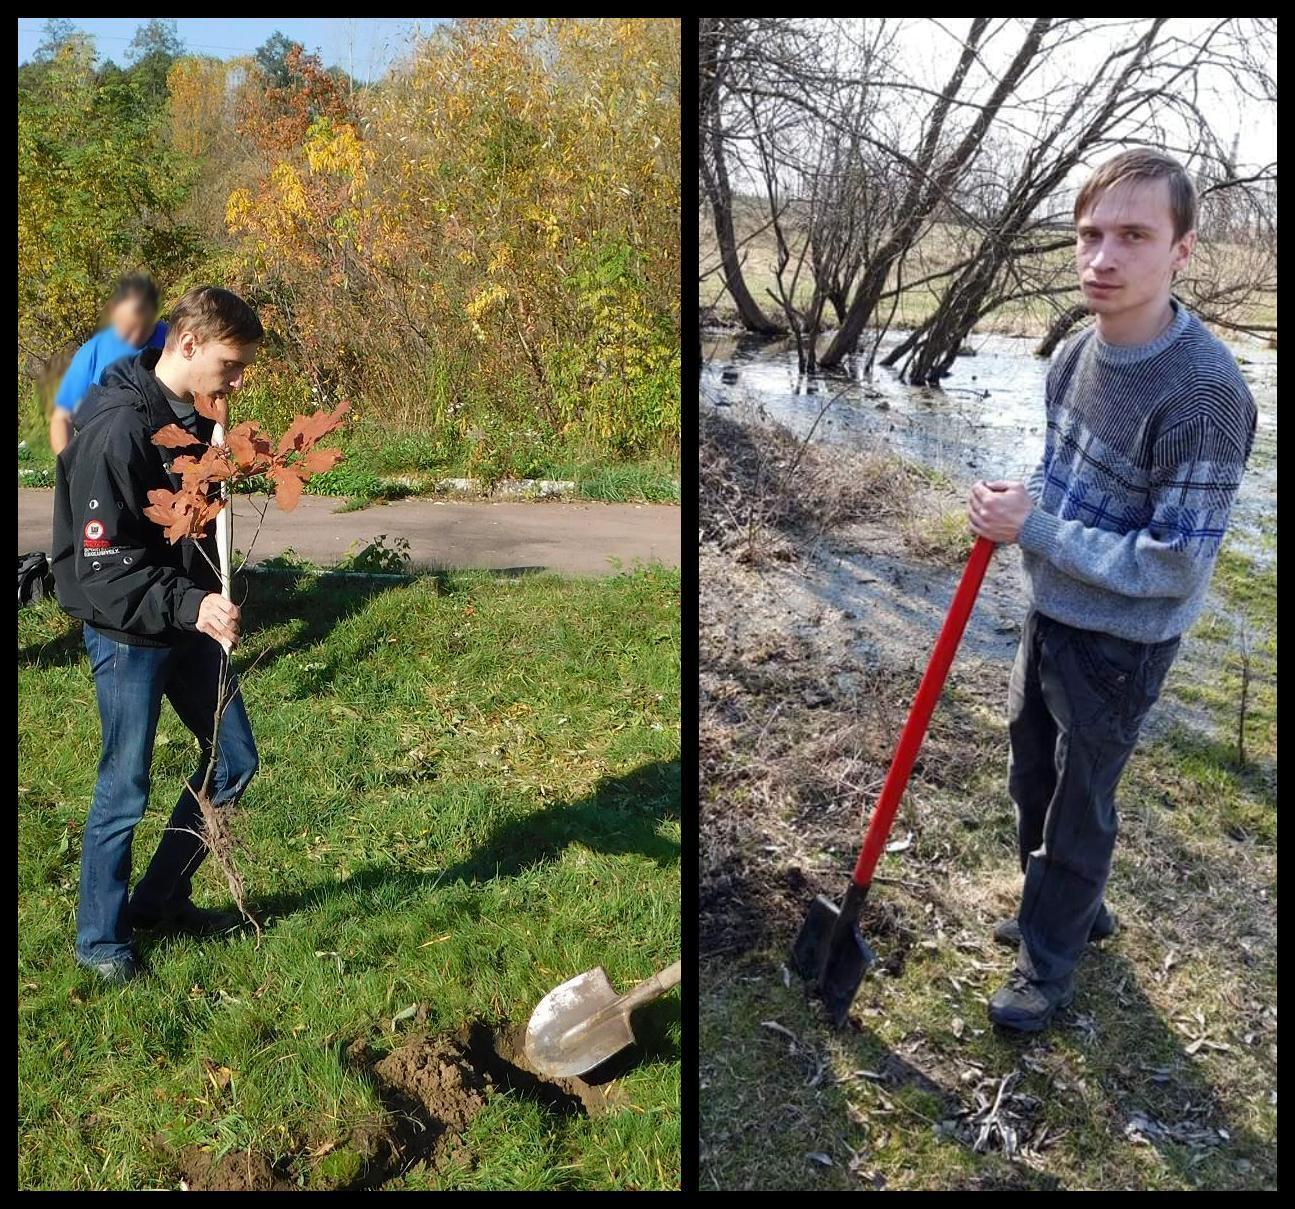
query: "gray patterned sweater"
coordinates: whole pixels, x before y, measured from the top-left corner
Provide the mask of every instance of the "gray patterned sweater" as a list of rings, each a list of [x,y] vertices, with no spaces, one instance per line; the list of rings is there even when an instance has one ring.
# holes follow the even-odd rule
[[[1091,327],[1066,343],[1051,365],[1046,382],[1047,427],[1044,454],[1027,487],[1037,503],[1018,536],[1033,604],[1041,613],[1068,624],[1140,642],[1158,642],[1182,634],[1200,613],[1234,498],[1253,442],[1258,410],[1230,351],[1176,300],[1174,321],[1158,339],[1140,346],[1110,346]]]

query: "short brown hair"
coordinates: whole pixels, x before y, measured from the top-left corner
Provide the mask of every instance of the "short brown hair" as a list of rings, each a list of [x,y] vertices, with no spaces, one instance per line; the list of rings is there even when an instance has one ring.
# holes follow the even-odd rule
[[[245,301],[229,290],[215,286],[199,286],[188,291],[177,302],[168,317],[167,347],[174,347],[183,332],[190,332],[200,341],[227,341],[241,345],[259,342],[264,336],[264,329],[255,312]]]
[[[1102,164],[1081,187],[1075,201],[1074,218],[1076,222],[1095,202],[1098,196],[1116,184],[1132,180],[1148,181],[1162,179],[1167,180],[1174,227],[1174,239],[1178,240],[1195,227],[1197,210],[1196,191],[1190,176],[1179,162],[1166,153],[1150,148],[1139,147],[1125,151]]]

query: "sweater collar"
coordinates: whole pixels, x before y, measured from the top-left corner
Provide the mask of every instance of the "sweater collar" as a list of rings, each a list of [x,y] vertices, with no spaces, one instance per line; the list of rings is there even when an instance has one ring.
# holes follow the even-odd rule
[[[1097,358],[1106,364],[1123,366],[1142,362],[1165,351],[1184,333],[1190,321],[1190,312],[1175,298],[1171,297],[1170,302],[1174,314],[1170,324],[1162,333],[1152,340],[1143,344],[1128,346],[1113,345],[1103,340],[1095,327],[1093,344]]]

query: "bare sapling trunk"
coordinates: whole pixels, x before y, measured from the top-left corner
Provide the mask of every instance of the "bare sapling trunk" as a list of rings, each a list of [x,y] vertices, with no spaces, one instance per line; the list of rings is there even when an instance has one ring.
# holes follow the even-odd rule
[[[273,485],[274,497],[282,510],[294,509],[309,478],[334,467],[342,458],[340,450],[315,448],[320,438],[339,427],[350,406],[345,400],[330,414],[324,411],[296,418],[277,446],[256,422],[243,422],[225,435],[223,427],[224,414],[212,400],[195,394],[195,410],[215,423],[213,438],[200,459],[186,454],[172,460],[171,473],[182,478],[181,491],[152,490],[145,516],[165,529],[171,543],[188,539],[220,579],[222,598],[231,600],[232,525],[231,502],[234,484],[266,476]],[[230,825],[229,807],[217,807],[212,799],[212,784],[219,757],[219,737],[224,714],[242,686],[234,686],[230,662],[231,648],[222,644],[211,739],[201,784],[193,793],[201,815],[200,839],[220,867],[238,911],[254,926],[259,947],[263,929],[248,903],[246,884],[234,856],[240,845]],[[203,443],[177,424],[170,424],[155,433],[153,443],[163,448],[190,448]],[[201,544],[211,522],[215,522],[220,567],[215,566]],[[261,528],[259,522],[243,566]]]

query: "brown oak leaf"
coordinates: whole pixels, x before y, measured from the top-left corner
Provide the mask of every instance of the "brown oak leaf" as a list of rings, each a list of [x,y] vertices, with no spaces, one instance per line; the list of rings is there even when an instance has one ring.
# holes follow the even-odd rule
[[[240,471],[248,475],[264,473],[269,467],[273,455],[271,442],[255,421],[245,421],[234,428],[226,435],[226,444]]]
[[[294,451],[303,452],[309,451],[319,439],[340,426],[344,417],[350,410],[349,400],[342,400],[332,413],[320,411],[308,416],[297,416],[281,440],[278,449],[280,455]]]
[[[306,454],[297,464],[298,469],[306,476],[327,472],[341,460],[343,455],[340,449],[332,448],[328,449],[315,449]]]
[[[148,492],[150,506],[143,511],[145,516],[166,529],[168,539],[173,544],[188,536],[200,535],[225,505],[220,499],[205,500],[192,489],[187,487],[178,493],[159,488]]]
[[[228,416],[228,404],[226,400],[218,400],[212,397],[200,394],[195,392],[193,399],[195,410],[204,417],[222,425],[226,423]]]
[[[275,485],[275,498],[281,510],[289,511],[295,508],[302,493],[303,481],[295,467],[276,463],[269,471],[269,476]]]
[[[189,534],[193,519],[192,515],[194,500],[183,492],[174,492],[163,489],[155,489],[148,492],[150,506],[143,511],[146,517],[165,528],[168,539],[173,544]]]
[[[180,448],[200,443],[195,437],[179,425],[173,423],[165,426],[153,435],[151,443],[166,448]]]

